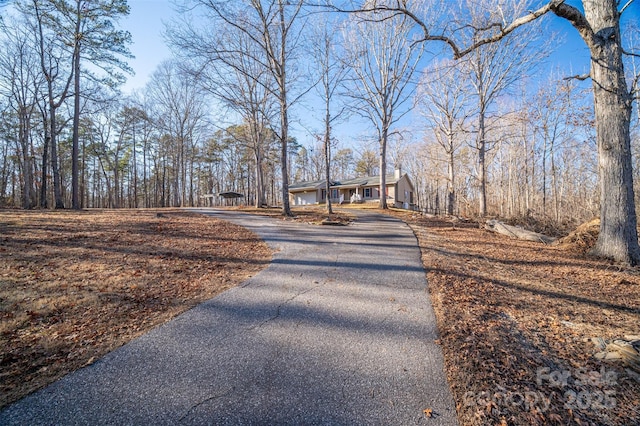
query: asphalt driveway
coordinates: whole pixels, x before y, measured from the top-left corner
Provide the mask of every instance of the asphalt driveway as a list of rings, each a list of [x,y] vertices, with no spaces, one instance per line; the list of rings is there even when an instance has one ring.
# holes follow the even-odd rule
[[[198,306],[111,353],[99,361],[0,411],[0,424],[40,425],[103,424],[321,425],[456,425],[455,406],[444,374],[441,349],[435,342],[437,331],[415,236],[404,223],[386,216],[365,213],[350,227],[315,226],[234,212],[207,210],[211,214],[251,228],[276,250],[272,264],[250,280]],[[422,411],[431,408],[434,417],[427,418]]]

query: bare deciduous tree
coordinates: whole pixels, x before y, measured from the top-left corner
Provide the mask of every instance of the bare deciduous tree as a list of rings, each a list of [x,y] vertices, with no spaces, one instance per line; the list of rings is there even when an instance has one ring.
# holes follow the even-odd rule
[[[116,83],[121,82],[125,79],[118,71],[131,71],[122,58],[131,57],[126,44],[131,43],[131,37],[128,32],[116,29],[114,24],[120,17],[125,16],[129,13],[129,7],[126,0],[47,0],[52,7],[49,12],[48,23],[55,29],[56,33],[71,50],[70,55],[73,78],[73,91],[74,103],[72,145],[72,208],[81,209],[79,177],[79,144],[81,105],[81,79],[83,75],[89,77],[89,73],[81,68],[81,64],[86,60],[99,69],[103,69],[107,75],[104,79]]]
[[[477,118],[475,147],[478,156],[479,212],[482,217],[487,214],[487,152],[493,147],[489,139],[491,113],[498,98],[540,63],[550,52],[549,45],[537,46],[540,41],[540,26],[536,24],[521,29],[517,35],[510,34],[493,43],[480,45],[462,59],[477,106]],[[489,27],[496,21],[512,19],[520,14],[526,6],[524,2],[508,4],[498,4],[493,0],[468,0],[464,5],[471,15],[469,27],[459,23],[465,30],[461,31],[460,38],[475,41],[477,37],[477,29]]]
[[[171,28],[169,34],[172,43],[183,59],[184,69],[193,76],[195,82],[201,85],[227,108],[240,117],[244,124],[241,137],[234,139],[252,152],[255,163],[256,192],[255,203],[256,207],[261,207],[266,204],[264,172],[265,154],[268,142],[267,137],[277,113],[277,106],[273,95],[274,83],[266,66],[267,60],[265,51],[247,32],[234,27],[228,27],[223,31],[211,33],[198,29],[189,21],[182,25]],[[235,132],[228,133],[233,139]]]
[[[175,206],[183,206],[192,203],[185,199],[192,192],[186,190],[189,180],[191,163],[190,158],[194,156],[199,135],[207,124],[206,119],[207,110],[206,105],[206,98],[201,88],[186,75],[182,73],[175,62],[167,61],[161,63],[154,73],[153,78],[147,88],[147,97],[155,108],[154,113],[156,126],[162,129],[165,135],[171,142],[171,147],[168,151],[171,162],[172,175],[171,182],[173,197],[171,204]]]
[[[41,207],[47,207],[47,185],[48,155],[50,147],[53,179],[55,209],[64,208],[64,201],[62,195],[62,183],[60,177],[58,159],[58,135],[60,131],[57,114],[59,109],[70,95],[70,88],[73,77],[70,65],[67,61],[68,55],[68,48],[57,34],[57,30],[54,17],[56,5],[48,0],[30,0],[18,4],[25,18],[31,20],[30,25],[36,36],[37,51],[40,59],[40,68],[46,84],[46,98],[42,109],[44,132],[44,141],[42,159]]]
[[[31,146],[31,133],[38,100],[43,83],[43,79],[37,72],[37,57],[30,48],[33,42],[32,36],[27,29],[20,25],[15,28],[6,28],[4,45],[0,46],[0,80],[6,84],[0,86],[0,94],[5,95],[12,113],[17,119],[17,135],[15,135],[20,161],[22,184],[22,208],[27,209],[33,208],[36,204],[36,195],[34,183],[34,169],[33,154]]]
[[[443,150],[447,159],[447,213],[453,216],[455,208],[455,187],[456,154],[464,141],[466,123],[472,112],[468,91],[468,84],[462,73],[458,64],[444,62],[426,70],[416,92],[416,104],[420,107],[420,111],[431,128],[437,143]]]
[[[406,103],[411,94],[409,88],[413,81],[413,77],[423,53],[424,44],[412,42],[413,22],[406,16],[381,11],[376,13],[376,22],[372,22],[368,14],[353,14],[345,31],[345,49],[347,54],[345,59],[352,70],[354,75],[347,94],[353,99],[355,111],[370,121],[376,128],[379,147],[380,196],[380,208],[387,209],[386,195],[387,143],[393,126],[407,113]]]
[[[593,254],[634,265],[640,264],[640,247],[638,243],[636,210],[633,183],[630,128],[633,94],[627,83],[623,61],[624,48],[621,33],[621,18],[634,1],[621,2],[616,0],[586,0],[582,1],[583,11],[561,0],[552,0],[533,10],[528,9],[520,15],[510,19],[501,14],[496,20],[481,27],[471,27],[475,34],[470,44],[462,45],[447,28],[437,31],[421,18],[419,9],[410,9],[404,0],[395,0],[385,4],[374,2],[361,8],[359,12],[380,13],[399,13],[411,18],[422,30],[422,42],[435,41],[445,43],[452,51],[455,58],[461,58],[488,44],[495,43],[513,34],[517,36],[519,30],[546,15],[552,14],[570,23],[578,32],[590,52],[591,67],[589,75],[578,78],[591,78],[595,105],[595,119],[600,181],[600,212],[601,220],[600,231]],[[504,10],[513,5],[505,4],[493,4],[491,9]]]
[[[331,166],[332,130],[333,123],[340,118],[345,108],[336,111],[334,105],[336,95],[346,76],[347,70],[343,63],[337,60],[334,47],[337,34],[335,26],[328,22],[320,24],[312,42],[313,56],[320,75],[319,94],[323,102],[324,112],[323,122],[324,126],[323,143],[325,178],[325,190],[327,195],[326,204],[328,213],[332,215],[331,192]]]
[[[531,115],[534,122],[534,133],[542,142],[541,150],[542,194],[542,203],[543,215],[547,214],[549,178],[555,218],[558,222],[560,213],[558,186],[558,171],[556,162],[557,154],[563,142],[568,139],[570,130],[569,124],[570,118],[572,86],[572,80],[557,80],[552,81],[540,88],[534,99],[534,103],[531,106]]]
[[[300,0],[291,1],[281,0],[245,0],[237,2],[231,2],[219,0],[190,0],[191,3],[202,8],[214,24],[222,31],[230,30],[239,32],[245,35],[258,50],[251,50],[251,55],[259,51],[259,56],[253,57],[270,76],[273,83],[265,87],[275,98],[279,108],[279,125],[276,132],[281,145],[280,166],[281,166],[283,215],[292,216],[289,202],[288,189],[288,155],[290,108],[295,101],[290,94],[294,77],[291,73],[292,59],[299,46],[300,19],[304,1]],[[236,50],[231,50],[224,53],[240,55],[247,53]],[[247,76],[256,79],[261,79],[260,74]]]

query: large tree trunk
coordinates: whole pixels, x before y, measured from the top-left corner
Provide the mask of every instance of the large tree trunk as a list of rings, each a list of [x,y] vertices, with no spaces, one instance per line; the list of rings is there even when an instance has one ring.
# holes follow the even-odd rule
[[[291,211],[289,199],[288,166],[287,158],[288,152],[288,116],[286,98],[281,101],[281,162],[282,184],[283,210],[282,212],[284,216],[293,216]]]
[[[43,143],[42,154],[42,174],[40,192],[40,207],[44,209],[48,208],[48,200],[47,196],[48,188],[47,189],[48,177],[49,147],[51,138],[49,132],[49,123],[47,117],[47,112],[46,110],[42,112],[43,119],[44,139]]]
[[[580,31],[591,52],[591,76],[593,83],[600,183],[600,203],[601,219],[600,232],[596,245],[593,250],[594,254],[634,265],[640,263],[640,248],[638,244],[637,227],[632,170],[632,159],[630,145],[630,120],[632,105],[632,100],[626,84],[622,59],[621,38],[616,0],[584,0],[585,16],[591,28],[590,32]]]
[[[255,172],[256,180],[256,194],[255,207],[260,208],[267,204],[266,199],[263,166],[263,162],[260,144],[263,142],[260,139],[254,152],[255,156],[256,166]]]
[[[330,171],[331,149],[331,117],[329,105],[329,95],[326,96],[325,124],[324,147],[325,173],[325,180],[327,199],[327,214],[333,214],[330,193],[331,188]]]
[[[72,149],[72,208],[76,210],[80,210],[79,171],[79,131],[80,109],[80,51],[81,35],[80,31],[81,13],[81,2],[77,1],[77,14],[76,41],[73,58],[74,76],[74,109],[73,118]]]
[[[379,209],[388,209],[386,197],[386,156],[388,133],[388,124],[383,122],[382,126],[383,128],[380,143],[380,157],[379,161],[380,169],[379,173],[380,175],[380,185],[379,189],[380,193]]]
[[[57,150],[57,142],[56,125],[55,108],[52,108],[50,102],[50,108],[49,112],[50,116],[50,121],[49,119],[51,130],[50,129],[51,143],[51,162],[53,181],[54,195],[55,209],[64,209],[64,198],[62,192],[62,183],[59,168],[59,164]],[[52,91],[50,90],[49,92],[51,96]]]
[[[450,136],[449,144],[450,150],[448,154],[449,155],[448,164],[448,180],[447,184],[448,188],[448,199],[447,212],[451,217],[454,213],[455,207],[455,174],[454,163],[455,159],[454,154],[452,136]]]
[[[33,197],[34,193],[33,184],[33,171],[31,155],[29,148],[29,112],[26,111],[27,107],[19,107],[19,137],[22,154],[22,171],[23,177],[22,200],[22,207],[25,209],[30,209],[34,207]]]
[[[485,113],[482,107],[479,115],[478,132],[478,156],[479,178],[480,189],[479,198],[479,215],[482,217],[487,216],[486,182],[487,184],[486,173],[486,154]]]

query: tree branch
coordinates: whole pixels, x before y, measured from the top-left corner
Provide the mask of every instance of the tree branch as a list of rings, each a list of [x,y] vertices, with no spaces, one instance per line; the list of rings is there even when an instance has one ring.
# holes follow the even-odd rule
[[[449,45],[456,57],[459,51],[459,48],[453,40],[443,35],[432,35],[427,27],[426,23],[403,5],[402,6],[399,1],[397,6],[377,5],[374,2],[374,6],[365,7],[358,9],[346,9],[333,5],[329,5],[328,8],[336,12],[355,14],[372,14],[384,12],[390,13],[394,15],[403,14],[409,18],[422,29],[424,36],[421,40],[418,40],[412,44],[422,41],[440,41]],[[371,19],[371,21],[380,22],[391,18],[387,15],[375,19]]]
[[[635,77],[633,82],[631,86],[631,90],[630,93],[631,97],[640,100],[640,74],[637,74]]]
[[[570,80],[574,79],[582,81],[584,81],[592,77],[591,76],[590,74],[583,74],[581,75],[577,75],[565,77],[564,76],[563,80]]]
[[[595,40],[594,42],[595,35],[590,25],[583,14],[575,7],[565,4],[564,1],[552,1],[549,5],[552,12],[557,16],[567,20],[576,28],[587,45],[591,49],[595,44]]]
[[[638,53],[626,51],[623,47],[622,49],[622,54],[626,55],[627,56],[636,57],[640,58],[640,54]]]
[[[375,5],[351,10],[341,8],[337,6],[329,6],[332,10],[345,13],[379,13],[383,12],[392,13],[402,13],[414,21],[414,23],[420,27],[424,36],[416,42],[437,41],[445,43],[451,48],[455,59],[459,59],[481,46],[499,41],[520,27],[533,21],[550,12],[554,13],[558,16],[569,20],[582,33],[581,28],[587,33],[591,30],[585,18],[576,8],[564,4],[565,0],[551,0],[550,2],[536,10],[529,13],[515,20],[510,24],[505,26],[501,23],[492,24],[485,29],[497,28],[497,33],[492,36],[480,39],[471,45],[465,48],[460,48],[454,39],[443,35],[437,35],[431,34],[425,22],[414,13],[407,8],[405,3],[398,1],[395,6],[381,5]],[[380,17],[379,20],[387,19],[387,17]],[[479,30],[475,32],[483,32]]]
[[[635,0],[630,0],[620,9],[619,13],[620,17],[625,11],[633,2]]]
[[[481,39],[467,48],[458,52],[457,56],[454,50],[454,57],[458,59],[480,47],[487,44],[494,43],[502,39],[520,27],[529,23],[552,11],[557,14],[554,9],[564,6],[564,0],[552,0],[547,4],[534,11],[531,12],[515,20],[510,24],[505,27],[499,26],[500,30],[498,33],[493,36]]]

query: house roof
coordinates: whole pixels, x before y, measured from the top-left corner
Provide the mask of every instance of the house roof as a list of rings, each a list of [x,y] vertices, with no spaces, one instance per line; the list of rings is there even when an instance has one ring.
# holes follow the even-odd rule
[[[363,177],[343,180],[339,182],[334,183],[333,187],[340,188],[354,187],[373,186],[380,186],[380,176],[369,176],[367,177]],[[391,185],[395,184],[399,179],[396,178],[394,174],[387,174],[386,177],[386,184]]]
[[[312,181],[306,181],[293,183],[289,185],[289,191],[296,191],[311,190],[318,189],[325,184],[326,180],[322,180]]]
[[[332,181],[331,188],[347,188],[379,186],[380,182],[380,176],[368,176],[342,180],[340,181]],[[324,187],[326,180],[313,181],[299,182],[289,185],[289,192],[297,192],[307,190],[315,190]],[[399,179],[393,174],[386,174],[386,185],[393,185],[397,183]]]

